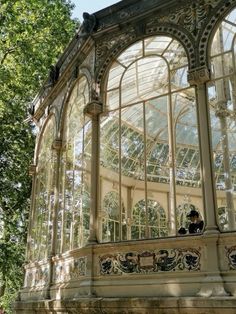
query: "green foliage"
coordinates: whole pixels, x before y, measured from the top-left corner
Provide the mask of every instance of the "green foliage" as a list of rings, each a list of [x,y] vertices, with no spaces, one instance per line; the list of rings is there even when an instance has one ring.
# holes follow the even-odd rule
[[[15,294],[22,284],[23,274],[22,266],[24,259],[31,183],[28,173],[28,168],[33,156],[34,143],[33,126],[24,122],[27,116],[29,104],[47,77],[50,66],[55,63],[59,56],[74,34],[76,27],[77,21],[71,19],[71,12],[73,5],[68,0],[0,0],[0,84],[1,88],[0,105],[0,301],[6,312],[10,313],[10,305],[14,299]]]

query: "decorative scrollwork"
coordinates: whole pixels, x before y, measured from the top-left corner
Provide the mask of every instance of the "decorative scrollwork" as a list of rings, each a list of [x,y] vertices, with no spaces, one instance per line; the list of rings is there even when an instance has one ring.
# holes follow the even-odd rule
[[[53,279],[55,283],[67,282],[68,281],[78,279],[79,277],[86,276],[87,264],[87,258],[85,257],[80,257],[78,258],[63,262],[57,264],[54,269],[54,279]]]
[[[37,268],[31,268],[26,270],[25,277],[24,287],[32,287],[36,286],[36,287],[40,286],[44,286],[48,284],[49,280],[49,269],[48,265],[45,265],[41,266],[37,266]]]
[[[236,246],[233,246],[229,247],[225,247],[226,251],[226,255],[228,259],[228,264],[230,269],[235,270],[236,270]]]
[[[201,258],[200,249],[188,248],[190,249],[164,249],[156,251],[147,251],[140,253],[136,252],[132,252],[112,254],[107,254],[99,257],[100,269],[100,274],[104,275],[117,274],[145,273],[156,272],[181,271],[195,271],[200,270],[200,260]]]

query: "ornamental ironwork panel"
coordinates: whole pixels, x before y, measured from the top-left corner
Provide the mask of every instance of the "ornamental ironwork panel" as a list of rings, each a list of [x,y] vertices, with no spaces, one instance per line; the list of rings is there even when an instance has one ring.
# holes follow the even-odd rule
[[[141,253],[136,252],[132,252],[111,254],[106,254],[99,257],[100,273],[101,275],[120,274],[133,274],[138,273],[142,274],[151,273],[163,272],[176,271],[196,271],[200,270],[201,266],[200,261],[201,257],[200,248],[197,249],[193,248],[189,248],[187,249],[164,249],[152,251],[145,251]]]
[[[229,247],[225,247],[226,251],[226,255],[228,260],[228,265],[230,269],[235,270],[236,270],[236,246],[233,246]]]

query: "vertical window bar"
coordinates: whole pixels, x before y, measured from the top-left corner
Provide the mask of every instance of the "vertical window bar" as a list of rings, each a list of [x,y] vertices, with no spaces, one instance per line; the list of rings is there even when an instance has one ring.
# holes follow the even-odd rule
[[[145,237],[148,238],[149,238],[149,228],[148,211],[148,206],[147,189],[147,159],[146,152],[147,154],[146,141],[146,116],[145,107],[145,103],[143,103],[143,121],[144,139],[144,175],[145,193]]]

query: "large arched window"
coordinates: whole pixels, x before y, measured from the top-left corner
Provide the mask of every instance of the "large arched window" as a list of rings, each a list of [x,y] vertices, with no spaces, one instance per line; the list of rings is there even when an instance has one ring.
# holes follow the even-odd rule
[[[148,220],[149,212],[153,209],[149,206],[148,197],[149,193],[163,193],[168,201],[167,220],[169,228],[165,235],[176,235],[176,197],[178,193],[191,194],[195,188],[201,190],[199,148],[195,96],[195,90],[188,85],[187,78],[188,62],[185,50],[181,44],[173,38],[165,36],[156,36],[141,40],[128,48],[114,61],[109,71],[107,79],[106,104],[106,114],[101,119],[100,154],[100,172],[103,182],[103,187],[110,182],[118,187],[119,199],[128,199],[129,190],[135,190],[139,198],[144,200],[145,219],[144,223],[146,232],[145,239],[151,236],[148,232]],[[128,217],[131,210],[128,203],[132,203],[132,199],[127,202]],[[119,221],[122,222],[121,208],[119,208]],[[118,236],[122,240],[122,233]],[[197,194],[201,197],[201,192]]]
[[[226,16],[220,24],[214,36],[211,46],[210,54],[211,58],[212,79],[208,86],[209,110],[210,110],[213,152],[215,179],[215,184],[217,199],[218,215],[219,225],[222,231],[236,230],[236,199],[235,195],[236,187],[236,8],[227,16]]]
[[[189,225],[191,222],[189,218],[188,219],[188,214],[193,210],[197,211],[200,215],[200,217],[202,216],[198,208],[194,205],[190,203],[181,203],[177,208],[176,216],[177,218],[177,226],[178,230],[182,227],[188,230]]]
[[[70,96],[66,112],[64,131],[64,136],[65,148],[63,152],[61,174],[62,179],[61,182],[60,209],[58,214],[57,247],[57,252],[62,252],[81,247],[85,245],[89,235],[90,198],[90,175],[91,167],[90,163],[91,157],[91,124],[89,119],[85,116],[83,111],[85,106],[89,101],[89,88],[86,78],[82,77],[75,85]]]
[[[167,234],[167,230],[166,215],[164,210],[158,202],[154,200],[148,199],[146,204],[145,200],[141,200],[134,206],[132,215],[131,236],[132,239],[139,239],[146,238],[147,232],[149,238],[162,237]],[[146,219],[149,222],[146,226]],[[147,212],[148,216],[146,218],[146,213]],[[148,210],[146,210],[146,206]],[[147,226],[147,231],[146,229]]]
[[[118,241],[119,239],[120,230],[119,209],[119,196],[118,192],[110,191],[105,196],[103,200],[103,207],[104,213],[102,223],[102,241],[105,242],[110,242]],[[124,216],[124,206],[122,201],[123,215]],[[125,226],[123,222],[125,218],[125,217],[122,218],[124,218],[122,222],[124,230]],[[126,234],[126,232],[123,233]]]
[[[55,153],[52,149],[52,145],[55,138],[55,119],[53,115],[48,121],[41,136],[41,140],[39,146],[37,160],[37,168],[35,188],[35,202],[32,219],[30,246],[28,254],[30,260],[41,260],[50,256],[52,233],[52,212],[54,201],[55,172]]]

